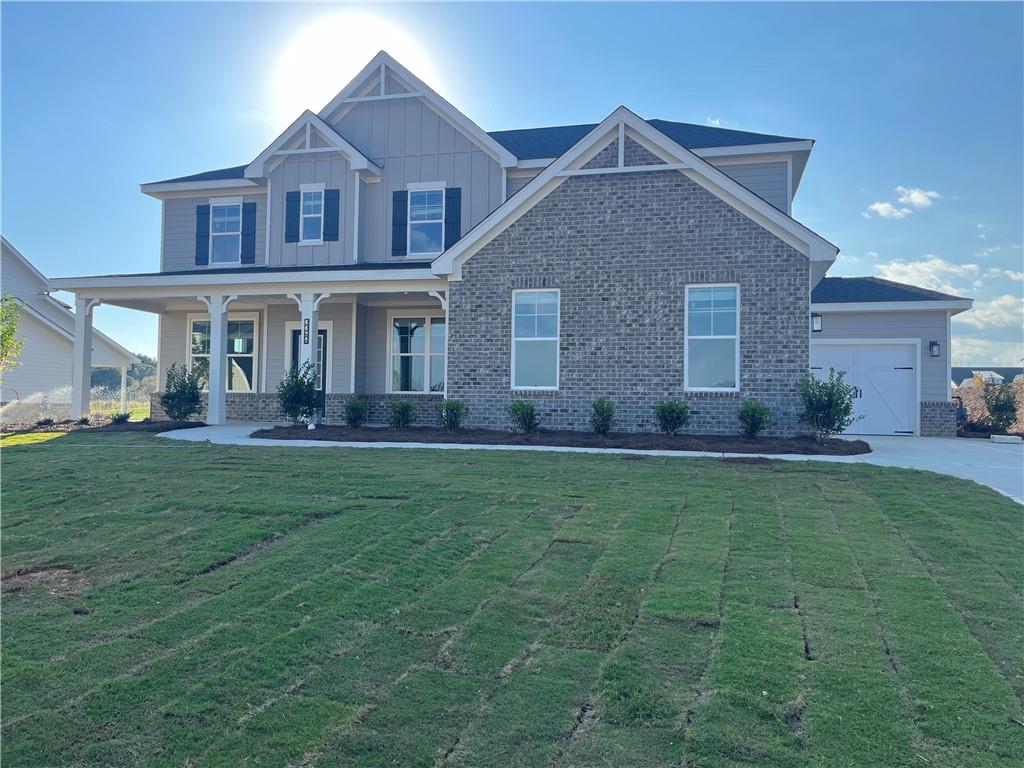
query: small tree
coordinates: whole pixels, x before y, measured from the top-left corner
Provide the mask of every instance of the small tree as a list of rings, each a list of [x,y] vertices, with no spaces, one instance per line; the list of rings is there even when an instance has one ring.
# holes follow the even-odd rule
[[[391,428],[397,430],[404,430],[409,428],[416,420],[416,406],[414,402],[406,400],[392,400],[388,402],[389,410],[388,422]]]
[[[764,404],[752,399],[743,400],[738,415],[741,426],[741,432],[748,438],[753,439],[770,424],[771,418],[770,409]]]
[[[592,426],[595,433],[599,435],[607,435],[614,423],[615,405],[609,399],[601,397],[595,400],[592,405]]]
[[[539,419],[537,415],[535,404],[522,400],[514,400],[508,405],[507,412],[511,421],[513,432],[533,433],[539,428]]]
[[[462,400],[450,398],[445,398],[439,406],[439,420],[442,426],[449,431],[459,431],[462,427],[462,421],[468,409],[466,403]]]
[[[674,435],[689,423],[690,416],[689,407],[681,401],[675,400],[659,403],[654,406],[654,413],[660,429],[663,433]]]
[[[283,413],[295,422],[311,422],[319,410],[320,402],[320,394],[317,388],[316,366],[311,361],[306,361],[301,366],[289,368],[278,385],[277,392],[280,406]]]
[[[19,364],[16,359],[20,353],[24,342],[17,338],[20,317],[16,300],[9,294],[4,294],[0,300],[0,373]]]
[[[364,398],[356,394],[353,394],[345,399],[345,419],[346,423],[349,427],[356,428],[360,427],[365,420],[368,409],[368,403]]]
[[[859,418],[852,415],[858,388],[843,381],[845,372],[830,368],[828,380],[820,380],[810,374],[805,374],[799,385],[799,394],[805,408],[799,419],[810,427],[819,441],[823,441],[846,430]]]
[[[988,413],[987,422],[991,429],[995,432],[1006,434],[1017,419],[1017,409],[1016,394],[1012,385],[1006,384],[991,384],[984,387],[984,400],[986,409]]]
[[[198,371],[189,371],[183,364],[175,363],[168,369],[164,391],[159,398],[161,406],[169,418],[175,421],[184,421],[201,410],[201,398]]]

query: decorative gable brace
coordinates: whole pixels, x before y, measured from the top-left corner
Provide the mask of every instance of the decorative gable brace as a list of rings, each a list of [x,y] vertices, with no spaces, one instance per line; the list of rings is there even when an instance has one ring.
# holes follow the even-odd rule
[[[366,181],[379,181],[382,176],[382,169],[348,142],[318,116],[308,109],[244,169],[246,179],[266,177],[272,161],[292,155],[338,152],[347,158],[353,170],[358,172]]]

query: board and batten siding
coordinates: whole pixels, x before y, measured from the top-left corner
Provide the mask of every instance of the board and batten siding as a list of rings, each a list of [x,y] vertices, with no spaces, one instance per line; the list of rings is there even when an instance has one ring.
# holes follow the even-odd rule
[[[406,189],[409,183],[443,181],[449,186],[462,188],[461,231],[466,233],[501,203],[501,168],[497,162],[418,98],[410,98],[361,103],[331,122],[344,137],[384,169],[383,182],[364,184],[360,207],[361,228],[359,262],[375,262],[392,260],[391,236],[392,192]],[[277,184],[272,183],[273,193],[277,196]]]
[[[789,213],[789,166],[786,161],[774,162],[744,163],[724,163],[716,166],[723,172],[780,210]]]
[[[26,399],[37,393],[53,394],[60,390],[71,388],[73,343],[27,312],[21,311],[19,315],[19,325],[17,337],[24,345],[18,357],[18,365],[13,366],[1,374],[3,403]]]
[[[198,269],[195,261],[196,249],[196,206],[214,203],[217,196],[204,195],[193,197],[167,199],[163,203],[163,248],[161,264],[161,271],[177,271]],[[265,192],[249,193],[242,196],[243,202],[256,202],[256,232],[255,261],[257,265],[265,264],[267,196]],[[223,197],[238,197],[238,195],[223,195]],[[222,264],[215,267],[231,266]]]
[[[928,311],[885,311],[824,313],[822,317],[822,331],[812,333],[812,342],[822,343],[832,339],[863,339],[916,338],[921,340],[920,353],[921,401],[946,401],[951,396],[948,369],[947,318],[946,311]],[[939,342],[941,354],[937,357],[930,357],[929,344],[932,340]]]
[[[330,367],[331,385],[330,393],[350,393],[351,377],[352,303],[330,303],[326,301],[319,307],[318,322],[332,322],[328,363]],[[297,305],[280,304],[268,306],[266,360],[266,392],[273,394],[290,364],[287,322],[299,323],[301,318]]]

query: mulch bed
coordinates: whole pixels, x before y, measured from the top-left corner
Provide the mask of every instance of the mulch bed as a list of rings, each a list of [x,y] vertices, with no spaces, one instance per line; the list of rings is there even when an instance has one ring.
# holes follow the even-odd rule
[[[46,425],[7,423],[0,425],[0,433],[7,434],[21,434],[37,432],[65,432],[80,431],[103,432],[138,432],[155,434],[173,430],[206,426],[203,422],[183,421],[151,421],[147,419],[142,421],[117,424],[111,423],[108,417],[93,417],[88,424],[80,424],[72,420],[65,420]]]
[[[484,445],[521,445],[563,447],[578,447],[747,453],[820,455],[852,455],[870,452],[869,444],[860,440],[831,439],[821,444],[810,437],[779,438],[765,437],[752,440],[740,436],[718,435],[669,435],[654,433],[613,433],[603,436],[588,432],[563,430],[541,430],[535,433],[527,434],[495,430],[471,429],[454,432],[435,427],[413,427],[407,430],[371,427],[354,428],[337,425],[320,425],[314,431],[301,426],[282,426],[255,431],[251,437],[283,440],[308,439],[331,441],[452,443]]]
[[[975,439],[980,439],[989,440],[992,434],[1006,434],[1024,437],[1024,433],[1020,432],[1011,432],[1005,433],[993,431],[980,426],[968,425],[969,426],[959,428],[957,432],[957,437]]]

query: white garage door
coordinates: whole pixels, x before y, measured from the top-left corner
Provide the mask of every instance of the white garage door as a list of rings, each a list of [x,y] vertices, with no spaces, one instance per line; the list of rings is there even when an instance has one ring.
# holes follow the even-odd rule
[[[845,434],[878,435],[914,435],[919,407],[917,396],[917,370],[916,349],[913,345],[895,344],[862,345],[858,344],[836,345],[814,343],[811,347],[811,372],[817,377],[827,379],[830,367],[847,373],[844,380],[859,389],[853,413],[860,418],[847,430]]]

